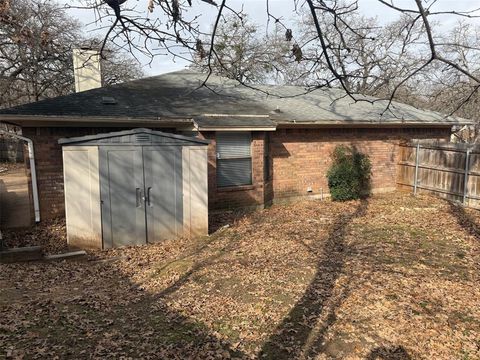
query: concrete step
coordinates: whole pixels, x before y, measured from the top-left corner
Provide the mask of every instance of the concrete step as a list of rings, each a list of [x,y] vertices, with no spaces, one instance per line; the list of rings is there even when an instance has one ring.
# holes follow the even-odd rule
[[[83,250],[79,250],[81,251],[74,251],[60,254],[48,255],[44,257],[44,260],[50,261],[71,260],[86,260],[86,257],[87,253]]]

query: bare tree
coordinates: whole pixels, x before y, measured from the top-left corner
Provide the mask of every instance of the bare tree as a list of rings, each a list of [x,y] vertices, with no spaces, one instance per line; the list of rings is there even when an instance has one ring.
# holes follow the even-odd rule
[[[240,13],[238,15],[230,14],[222,17],[217,32],[217,41],[213,44],[214,49],[218,56],[213,59],[210,64],[214,73],[243,82],[252,83],[256,83],[264,81],[269,69],[269,63],[267,59],[268,46],[257,33],[258,27],[250,22],[247,15]],[[203,43],[209,39],[204,39],[204,41],[199,40],[196,45],[199,50],[194,57],[194,67],[204,71],[208,71],[208,60],[206,56],[209,49],[202,51]]]
[[[462,72],[455,72],[449,71],[449,67],[437,62],[431,69],[420,76],[416,88],[411,92],[413,96],[407,101],[413,105],[476,120],[476,126],[463,134],[468,134],[464,140],[477,143],[480,139],[480,95],[478,91],[478,83],[471,77],[466,75]],[[449,61],[458,63],[475,77],[480,77],[480,54],[477,50],[480,46],[480,27],[460,21],[451,31],[443,36],[442,43],[444,47],[444,55]]]
[[[54,6],[47,2],[33,3],[27,0],[9,0],[2,5],[0,20],[0,38],[2,42],[0,48],[0,87],[1,105],[10,106],[18,103],[38,100],[42,97],[64,93],[70,88],[72,81],[70,72],[66,71],[65,67],[69,59],[69,48],[64,44],[73,43],[77,37],[75,31],[80,26],[77,22],[66,17],[64,13]]]
[[[354,94],[357,89],[370,91],[380,84],[389,108],[392,102],[413,79],[437,66],[443,66],[447,72],[461,74],[472,82],[471,94],[477,93],[480,86],[480,78],[461,62],[446,56],[450,48],[462,46],[453,40],[445,42],[443,36],[431,25],[441,16],[467,18],[478,17],[480,13],[478,9],[463,10],[458,8],[456,3],[452,2],[448,11],[436,10],[437,1],[423,0],[398,1],[392,0],[376,0],[384,7],[396,12],[401,16],[400,38],[391,39],[392,45],[378,48],[372,35],[376,29],[358,27],[355,21],[360,0],[307,0],[300,2],[293,0],[299,17],[306,13],[311,20],[311,39],[302,40],[275,15],[275,5],[266,0],[268,19],[278,27],[282,27],[292,44],[292,51],[297,62],[309,61],[319,67],[308,71],[314,74],[309,89],[327,86],[337,86],[343,88],[352,101],[368,101]],[[88,9],[96,12],[98,29],[105,31],[102,50],[111,42],[135,54],[139,52],[151,57],[161,54],[172,54],[190,60],[198,53],[204,53],[208,70],[204,85],[208,82],[208,75],[214,71],[213,62],[221,60],[215,46],[219,38],[218,32],[222,20],[227,13],[240,16],[241,11],[232,8],[226,0],[200,0],[208,4],[215,15],[212,31],[205,33],[201,31],[198,21],[200,11],[198,2],[194,3],[190,0],[142,0],[138,3],[124,0],[75,0],[71,6]],[[414,60],[396,71],[394,76],[373,62],[379,59],[399,58],[403,61],[411,53],[420,54]],[[315,53],[309,53],[310,48],[316,48]],[[358,69],[368,69],[368,75]],[[458,105],[458,109],[465,105],[462,101]],[[358,44],[354,50],[350,44]],[[323,71],[316,71],[321,66]]]
[[[95,39],[85,39],[81,32],[81,24],[67,15],[65,9],[48,0],[6,0],[0,4],[0,107],[6,107],[50,97],[67,94],[73,91],[74,80],[73,75],[72,48],[86,42],[95,43]],[[106,83],[123,81],[142,76],[141,66],[132,61],[131,57],[110,51],[104,65]]]
[[[330,59],[325,58],[323,51],[316,41],[317,33],[312,19],[307,12],[299,25],[299,36],[302,52],[302,61],[308,65],[310,75],[305,79],[305,85],[312,84],[319,80],[328,85],[332,82],[338,85],[336,79],[331,77],[330,66],[334,67],[348,93],[381,96],[386,96],[407,76],[410,70],[421,64],[423,58],[414,45],[422,35],[422,30],[419,25],[410,26],[408,17],[404,16],[386,26],[381,27],[376,18],[368,18],[354,12],[350,15],[348,24],[335,22],[338,21],[324,13],[320,14],[319,20],[325,29],[325,36],[330,52]]]
[[[198,41],[197,45],[198,51],[194,55],[192,68],[201,70],[207,73],[211,70],[215,74],[230,78],[245,84],[277,83],[302,83],[301,73],[306,75],[307,71],[300,71],[292,50],[292,42],[285,37],[285,31],[277,26],[271,31],[265,33],[261,26],[250,21],[248,15],[243,13],[229,14],[222,17],[216,33],[216,40],[213,45],[216,56],[209,60],[207,55],[210,49],[204,44],[208,43],[208,39]]]

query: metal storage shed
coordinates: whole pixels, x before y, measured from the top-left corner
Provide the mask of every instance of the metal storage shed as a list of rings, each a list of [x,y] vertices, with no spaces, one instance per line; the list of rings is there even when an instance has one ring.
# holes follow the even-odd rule
[[[206,235],[208,231],[207,140],[156,131],[142,128],[138,129],[65,139],[60,139],[63,155],[67,238],[70,246],[82,248],[106,248],[149,243],[184,236],[195,236]]]

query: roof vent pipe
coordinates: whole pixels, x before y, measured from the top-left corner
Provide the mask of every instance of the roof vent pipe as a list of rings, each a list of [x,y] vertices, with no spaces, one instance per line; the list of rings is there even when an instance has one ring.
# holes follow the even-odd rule
[[[5,130],[0,129],[0,133],[22,140],[27,142],[30,165],[32,186],[33,203],[34,207],[35,221],[36,223],[40,222],[40,211],[39,206],[38,187],[37,182],[35,161],[34,152],[33,141],[30,139]]]
[[[75,84],[75,91],[80,92],[102,87],[102,77],[100,55],[99,51],[89,48],[77,48],[73,50],[73,60]]]

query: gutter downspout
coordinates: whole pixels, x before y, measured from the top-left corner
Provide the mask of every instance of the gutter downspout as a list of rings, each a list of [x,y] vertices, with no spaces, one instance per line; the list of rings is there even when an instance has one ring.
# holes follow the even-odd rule
[[[35,162],[33,141],[30,139],[23,136],[18,135],[14,133],[0,129],[0,133],[19,139],[28,143],[28,153],[29,157],[31,174],[34,211],[35,217],[35,221],[36,223],[40,222],[40,213],[39,204],[38,191],[36,171]]]

